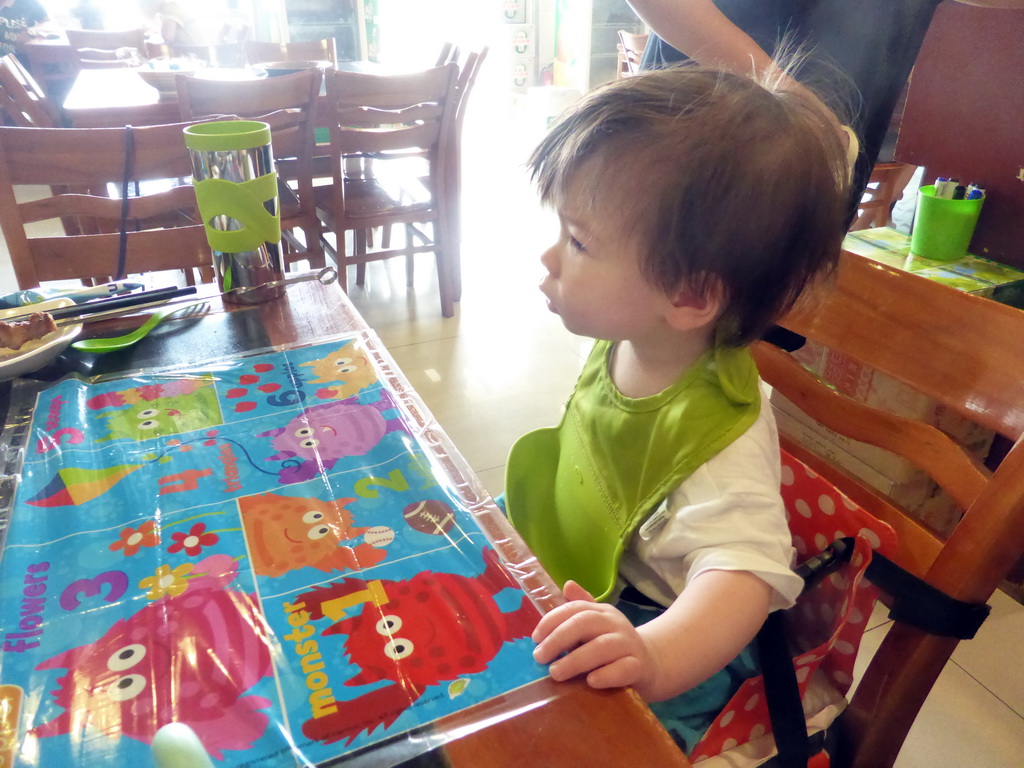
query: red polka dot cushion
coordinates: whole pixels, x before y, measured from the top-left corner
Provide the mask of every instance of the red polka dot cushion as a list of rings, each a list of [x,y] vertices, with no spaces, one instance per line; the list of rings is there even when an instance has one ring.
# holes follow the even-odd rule
[[[896,535],[892,528],[867,513],[797,459],[782,452],[782,494],[799,563],[819,553],[833,541],[847,536],[856,539],[851,561],[804,592],[794,607],[787,612],[787,631],[795,651],[794,662],[799,689],[807,711],[811,699],[833,702],[845,696],[853,680],[853,667],[860,641],[878,591],[863,577],[874,548],[890,556],[896,548]],[[774,752],[762,677],[747,679],[689,755],[695,764],[731,750],[749,755],[753,766]],[[826,697],[806,695],[812,680],[831,689]],[[813,722],[816,730],[827,726],[820,716]],[[835,716],[842,710],[830,703]]]

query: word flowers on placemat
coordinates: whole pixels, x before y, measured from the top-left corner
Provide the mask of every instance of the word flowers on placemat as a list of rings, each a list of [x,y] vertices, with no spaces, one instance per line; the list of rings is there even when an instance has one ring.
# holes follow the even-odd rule
[[[150,764],[153,738],[168,723],[185,724],[218,765],[272,764],[274,759],[320,762],[400,734],[543,677],[547,671],[533,662],[530,636],[538,612],[506,569],[421,438],[419,427],[357,337],[299,349],[256,354],[197,369],[111,379],[65,379],[38,395],[0,571],[0,615],[11,618],[0,632],[3,678],[0,688],[0,764],[22,766]]]

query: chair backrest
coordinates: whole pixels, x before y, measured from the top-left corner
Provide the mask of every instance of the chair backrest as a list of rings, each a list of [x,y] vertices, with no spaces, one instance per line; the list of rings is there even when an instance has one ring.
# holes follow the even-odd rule
[[[893,502],[793,441],[784,438],[784,447],[834,484],[859,505],[896,528],[899,544],[893,560],[954,598],[970,602],[985,602],[1024,551],[1024,330],[1024,312],[844,252],[835,282],[821,289],[783,320],[782,325],[902,382],[952,412],[1000,434],[1013,444],[993,473],[983,467],[943,432],[929,425],[870,408],[824,385],[789,355],[762,342],[754,350],[763,378],[813,419],[850,438],[876,445],[903,457],[932,477],[966,513],[947,539],[932,532]],[[845,717],[851,732],[855,767],[883,768],[892,764],[925,698],[959,641],[935,636],[896,621],[865,671]]]
[[[246,41],[244,45],[246,58],[250,64],[254,64],[283,61],[328,61],[335,65],[337,61],[336,38],[330,37],[324,39],[308,41],[296,41],[284,43],[261,41]]]
[[[276,157],[295,157],[311,153],[313,149],[317,102],[323,74],[317,67],[295,73],[266,79],[235,81],[218,81],[180,75],[176,79],[177,98],[180,115],[184,121],[219,115],[232,115],[248,118],[261,118],[277,112],[272,121],[274,153]]]
[[[473,51],[468,54],[462,65],[456,87],[456,135],[461,136],[462,129],[469,95],[475,83],[481,67],[487,56],[489,48],[485,45],[479,52]]]
[[[877,163],[873,169],[863,196],[858,206],[857,215],[850,227],[851,231],[875,227],[888,226],[893,205],[899,199],[914,173],[916,166],[895,162],[889,163]]]
[[[188,120],[225,114],[264,121],[270,124],[274,156],[281,179],[295,180],[297,196],[280,183],[279,188],[282,194],[282,228],[287,230],[294,226],[302,227],[306,235],[303,247],[291,247],[287,256],[289,263],[307,257],[314,266],[322,261],[319,221],[316,214],[313,185],[313,162],[317,107],[323,74],[319,68],[313,67],[296,73],[257,80],[225,82],[180,75],[175,79],[181,119]]]
[[[23,127],[54,127],[57,122],[47,97],[33,77],[12,53],[0,58],[0,118],[16,126]]]
[[[192,176],[191,163],[182,132],[186,123],[133,128],[129,140],[126,128],[73,129],[0,127],[0,226],[10,251],[19,288],[31,288],[45,281],[106,277],[117,273],[123,200],[108,196],[109,184],[120,190],[125,180],[127,148],[132,146],[129,181],[166,180]],[[136,273],[177,269],[208,268],[211,264],[211,254],[196,209],[195,193],[190,184],[174,185],[169,189],[162,183],[159,190],[127,199],[127,273]],[[67,236],[37,236],[26,231],[26,224],[73,217],[80,223],[80,231],[90,234]],[[50,196],[19,203],[14,192],[18,187],[43,185],[54,190]]]
[[[444,140],[454,115],[455,91],[458,75],[458,65],[450,64],[415,73],[395,75],[378,75],[330,70],[325,72],[327,86],[323,112],[318,120],[328,125],[331,133],[331,150],[336,174],[343,154],[376,153],[403,150],[424,150],[435,155],[447,149]]]
[[[449,63],[457,62],[459,57],[459,47],[449,41],[445,41],[442,46],[435,61],[434,66],[442,66]]]
[[[141,53],[145,50],[145,31],[141,28],[120,30],[99,30],[69,29],[65,31],[70,46],[74,49],[99,49],[112,51],[121,48],[134,48]]]
[[[625,77],[638,73],[642,56],[648,40],[649,35],[632,33],[624,30],[619,30],[618,35],[621,47],[620,51],[625,68],[620,74]]]
[[[242,42],[221,43],[212,45],[195,45],[158,43],[146,42],[146,55],[148,59],[161,58],[182,58],[193,59],[214,67],[236,68],[244,66],[246,62],[245,46]]]

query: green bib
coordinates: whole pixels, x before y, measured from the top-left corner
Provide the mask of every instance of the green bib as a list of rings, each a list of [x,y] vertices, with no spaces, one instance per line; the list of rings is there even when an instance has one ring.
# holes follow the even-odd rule
[[[609,365],[612,343],[599,340],[589,356],[558,426],[529,432],[514,444],[507,462],[505,499],[510,520],[559,587],[572,578],[599,599],[608,599],[616,585],[619,558],[632,532],[676,486],[746,431],[758,417],[760,406],[757,369],[748,350],[720,346],[708,351],[669,388],[651,397],[632,399],[622,396],[610,378]]]

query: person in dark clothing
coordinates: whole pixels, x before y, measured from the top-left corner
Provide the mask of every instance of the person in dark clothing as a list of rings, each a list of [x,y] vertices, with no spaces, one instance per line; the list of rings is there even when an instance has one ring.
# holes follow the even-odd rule
[[[860,200],[887,133],[894,112],[940,0],[859,0],[855,3],[838,0],[628,0],[634,9],[653,31],[644,53],[641,69],[661,68],[690,57],[702,64],[719,66],[736,73],[760,75],[776,56],[795,50],[804,58],[793,72],[795,80],[814,89],[833,113],[847,119],[859,138],[860,152],[851,187],[851,214]],[[956,0],[970,5],[1024,9],[1024,0]]]
[[[33,27],[49,20],[49,14],[38,0],[0,0],[0,57],[12,53],[19,54],[30,34],[29,30]]]

